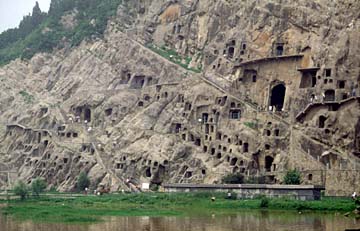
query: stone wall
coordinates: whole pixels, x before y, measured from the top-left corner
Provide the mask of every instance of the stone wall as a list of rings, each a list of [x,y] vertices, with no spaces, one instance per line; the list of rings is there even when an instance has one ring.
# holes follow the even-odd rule
[[[254,198],[260,195],[264,195],[268,197],[287,197],[294,198],[300,200],[320,200],[320,193],[324,188],[319,186],[307,185],[275,185],[253,184],[224,185],[209,185],[201,184],[197,185],[187,184],[165,184],[163,186],[165,192],[226,192],[236,193],[237,197],[242,199],[247,198]]]
[[[350,197],[351,195],[350,191],[351,192],[355,192],[359,193],[360,191],[360,172],[358,169],[357,171],[353,170],[330,170],[326,171],[326,184],[325,182],[326,190],[326,195],[330,195],[330,196],[334,195],[339,196],[345,196]]]

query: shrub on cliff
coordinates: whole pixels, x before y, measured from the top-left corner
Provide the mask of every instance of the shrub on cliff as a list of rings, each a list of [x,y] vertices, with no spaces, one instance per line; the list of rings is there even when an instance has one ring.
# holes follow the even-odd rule
[[[301,176],[299,171],[295,170],[289,170],[286,174],[283,181],[285,183],[283,184],[292,185],[299,185],[301,182]]]

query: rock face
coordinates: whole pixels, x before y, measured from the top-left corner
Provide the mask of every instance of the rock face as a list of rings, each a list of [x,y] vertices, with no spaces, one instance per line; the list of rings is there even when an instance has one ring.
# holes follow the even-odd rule
[[[222,177],[231,173],[242,173],[249,179],[262,175],[267,183],[280,183],[287,170],[296,168],[301,172],[303,184],[323,184],[330,195],[348,195],[353,191],[360,191],[360,88],[360,2],[356,0],[277,1],[203,0],[141,0],[127,1],[119,7],[117,17],[109,22],[104,38],[84,42],[77,48],[65,48],[49,54],[38,54],[29,61],[16,60],[0,69],[0,187],[8,187],[18,178],[30,183],[35,176],[44,177],[50,185],[64,191],[73,189],[80,171],[88,172],[94,188],[99,183],[109,186],[112,190],[127,189],[144,182],[155,184],[168,183],[218,183]]]

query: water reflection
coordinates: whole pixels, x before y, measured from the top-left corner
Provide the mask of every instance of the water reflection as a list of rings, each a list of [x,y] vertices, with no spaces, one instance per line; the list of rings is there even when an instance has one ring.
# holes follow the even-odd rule
[[[353,218],[347,218],[341,215],[302,214],[283,212],[253,211],[248,211],[230,215],[222,215],[186,217],[108,217],[104,218],[105,222],[95,224],[87,225],[51,224],[37,224],[29,221],[25,222],[15,221],[6,217],[0,217],[0,230],[3,231],[119,231],[212,231],[237,231],[241,230],[262,231],[281,231],[290,230],[313,231],[342,231],[346,229],[351,229],[360,228],[360,221]]]

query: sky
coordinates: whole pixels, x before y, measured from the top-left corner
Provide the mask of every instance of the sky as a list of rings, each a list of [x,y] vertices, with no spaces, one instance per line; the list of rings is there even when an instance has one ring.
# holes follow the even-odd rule
[[[7,29],[17,27],[24,16],[27,15],[32,12],[32,9],[35,5],[36,0],[0,0],[0,33]],[[46,11],[47,12],[49,8],[51,0],[37,0],[42,11]]]

